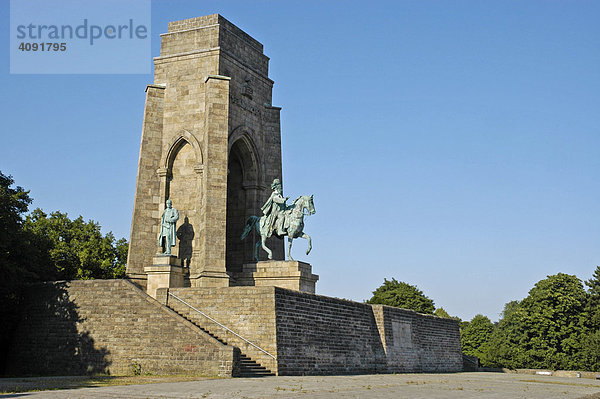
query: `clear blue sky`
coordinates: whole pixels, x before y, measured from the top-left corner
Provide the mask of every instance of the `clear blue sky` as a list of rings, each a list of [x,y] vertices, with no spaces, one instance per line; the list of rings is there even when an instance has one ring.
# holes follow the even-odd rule
[[[152,1],[152,56],[159,55],[159,34],[167,31],[167,22],[219,12],[262,43],[270,60],[270,74],[275,83],[273,104],[282,107],[283,166],[286,195],[314,194],[317,213],[306,221],[306,232],[314,237],[314,251],[306,259],[320,276],[317,293],[363,301],[388,277],[415,284],[451,314],[468,319],[481,312],[496,321],[506,301],[523,298],[536,281],[561,271],[587,280],[600,262],[600,23],[600,2],[588,1],[234,1]],[[2,50],[0,111],[2,115],[0,170],[31,191],[35,206],[48,211],[57,210],[95,220],[118,237],[129,237],[146,84],[153,82],[153,75],[9,75],[9,2],[1,2]],[[301,240],[294,244],[299,259],[306,243]]]

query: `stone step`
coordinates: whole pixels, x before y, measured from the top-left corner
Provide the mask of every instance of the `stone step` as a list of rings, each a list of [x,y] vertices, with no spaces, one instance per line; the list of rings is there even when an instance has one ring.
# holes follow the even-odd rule
[[[194,322],[194,320],[190,317],[188,317],[189,313],[183,314],[185,313],[180,313],[174,309],[171,310],[173,310],[180,315],[195,325],[203,331],[224,345],[228,345],[227,342],[222,339],[208,330]]]
[[[239,378],[261,378],[265,377],[274,376],[274,374],[272,373],[266,374],[248,373],[241,373],[236,377]]]
[[[244,361],[240,361],[240,364],[245,365],[247,365],[249,367],[255,367],[256,362],[251,360],[246,360]],[[264,366],[258,365],[258,367],[264,368]]]
[[[258,365],[258,366],[253,363],[249,363],[245,364],[240,364],[240,367],[246,370],[264,371],[268,371],[266,367]]]
[[[253,378],[270,376],[274,376],[275,374],[246,355],[242,353],[240,355],[240,360],[239,364],[240,368],[238,377],[247,378]],[[225,341],[218,336],[195,322],[191,312],[181,312],[176,309],[170,308],[181,316],[195,325],[203,331],[224,345],[230,345]]]
[[[273,373],[244,354],[240,354],[240,372],[239,377],[259,377],[274,376],[274,373]]]

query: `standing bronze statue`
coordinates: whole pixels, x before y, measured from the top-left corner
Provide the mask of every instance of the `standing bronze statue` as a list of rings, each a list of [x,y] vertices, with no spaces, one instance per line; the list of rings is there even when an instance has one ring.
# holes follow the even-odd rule
[[[275,179],[271,185],[273,192],[262,208],[263,213],[263,217],[251,216],[247,219],[245,228],[240,239],[245,239],[255,225],[261,238],[256,244],[254,254],[256,262],[258,259],[258,249],[260,245],[268,253],[268,259],[272,259],[272,252],[266,245],[266,239],[274,235],[279,238],[288,237],[288,248],[287,255],[290,260],[294,260],[291,255],[292,242],[294,238],[302,237],[308,240],[308,247],[306,254],[308,255],[312,248],[312,241],[310,236],[303,232],[305,215],[311,215],[315,213],[313,196],[300,196],[289,206],[285,203],[289,197],[283,197],[282,187],[279,179]],[[304,213],[305,209],[309,213]]]
[[[179,214],[178,210],[172,207],[172,202],[169,198],[166,202],[166,208],[161,217],[161,225],[158,244],[163,254],[167,255],[171,255],[171,247],[175,246],[177,238],[176,235],[176,223],[179,218]]]

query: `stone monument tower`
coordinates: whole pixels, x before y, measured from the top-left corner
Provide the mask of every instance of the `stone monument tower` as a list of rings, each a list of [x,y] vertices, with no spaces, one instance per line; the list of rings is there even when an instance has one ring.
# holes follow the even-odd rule
[[[168,23],[168,32],[161,35],[161,55],[155,58],[155,83],[147,86],[127,270],[128,277],[145,288],[147,278],[143,268],[153,265],[153,258],[158,252],[157,240],[161,216],[168,198],[179,211],[180,217],[177,227],[177,244],[172,253],[182,263],[186,284],[194,287],[224,287],[230,285],[230,276],[242,271],[243,264],[253,260],[253,240],[240,241],[245,221],[251,215],[261,215],[261,206],[270,194],[269,184],[276,178],[281,179],[280,108],[271,106],[273,82],[268,76],[269,58],[263,54],[263,45],[218,14]],[[283,240],[273,239],[268,245],[274,250],[275,259],[283,259]]]
[[[310,263],[283,259],[283,241],[275,238],[267,244],[273,251],[273,261],[253,260],[257,229],[265,237],[276,230],[294,238],[307,238],[307,255],[312,245],[300,227],[302,218],[316,213],[312,195],[299,196],[280,220],[283,188],[275,179],[281,179],[280,109],[270,105],[273,82],[267,76],[268,59],[262,52],[262,45],[220,16],[212,15],[170,23],[167,34],[163,34],[161,55],[155,59],[155,82],[147,88],[127,272],[129,279],[146,289],[145,294],[127,280],[92,280],[27,286],[23,291],[23,313],[7,358],[8,373],[17,375],[98,372],[114,374],[130,374],[132,363],[141,371],[159,374],[195,374],[228,376],[305,375],[416,372],[459,372],[463,365],[458,322],[399,308],[361,303],[314,294],[318,275],[313,274]],[[254,226],[251,240],[241,241],[241,235]],[[75,307],[80,318],[63,317]],[[262,220],[270,223],[260,225],[262,205],[269,209]],[[148,294],[157,301],[146,301]],[[128,317],[133,312],[140,317]]]

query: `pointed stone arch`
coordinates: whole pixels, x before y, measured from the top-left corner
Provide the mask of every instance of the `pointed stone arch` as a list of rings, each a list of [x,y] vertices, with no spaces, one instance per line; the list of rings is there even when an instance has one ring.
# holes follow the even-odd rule
[[[202,190],[203,156],[200,144],[194,135],[187,130],[183,130],[180,134],[175,137],[169,144],[157,172],[160,176],[162,189],[161,208],[163,208],[166,200],[171,198],[174,207],[179,210],[180,218],[178,222],[178,244],[173,253],[183,260],[185,266],[194,267],[193,252],[198,246],[200,219],[199,206]]]
[[[230,133],[228,143],[229,157],[238,157],[242,163],[243,169],[243,184],[246,186],[262,186],[264,173],[260,154],[255,143],[254,138],[255,134],[253,130],[245,126],[239,126]]]
[[[252,137],[253,133],[247,128],[241,126],[229,135],[229,149],[227,187],[226,262],[227,271],[231,273],[240,272],[244,263],[252,262],[253,258],[253,245],[256,238],[253,231],[250,237],[243,241],[239,240],[247,218],[256,214],[260,206],[257,201],[263,178],[260,155]]]
[[[200,174],[204,163],[202,149],[199,142],[195,136],[187,130],[183,130],[179,135],[172,140],[165,155],[160,167],[166,171],[170,171],[175,157],[181,148],[182,147],[187,144],[191,145],[195,153],[196,165],[194,165],[194,169]]]

